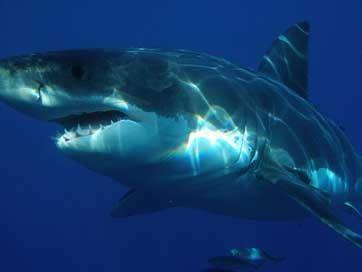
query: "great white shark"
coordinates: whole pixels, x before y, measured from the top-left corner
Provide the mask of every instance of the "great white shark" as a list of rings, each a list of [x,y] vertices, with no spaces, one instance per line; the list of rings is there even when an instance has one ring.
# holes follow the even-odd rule
[[[182,50],[167,50],[138,48],[122,49],[89,49],[39,53],[11,57],[0,60],[0,100],[21,112],[40,120],[56,122],[66,129],[56,137],[56,146],[64,153],[88,168],[112,178],[130,189],[120,200],[112,212],[113,217],[121,217],[149,213],[176,206],[194,208],[230,216],[259,220],[289,220],[314,216],[358,247],[362,247],[362,237],[340,220],[339,209],[359,215],[358,203],[362,201],[362,174],[361,159],[355,152],[344,132],[332,121],[321,115],[308,98],[308,51],[309,23],[301,22],[293,26],[277,38],[262,60],[258,70],[243,68],[226,60],[205,54]]]

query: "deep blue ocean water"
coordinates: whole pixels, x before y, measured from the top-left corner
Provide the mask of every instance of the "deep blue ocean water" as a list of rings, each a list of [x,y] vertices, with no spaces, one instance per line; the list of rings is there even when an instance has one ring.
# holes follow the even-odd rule
[[[56,148],[51,138],[59,128],[55,125],[34,120],[0,104],[0,137],[0,271],[8,272],[17,271],[55,272],[63,271],[117,272],[121,271],[194,272],[205,268],[207,257],[225,254],[231,247],[260,246],[275,255],[286,255],[289,259],[282,264],[265,266],[262,271],[361,271],[362,252],[312,218],[301,223],[291,222],[266,223],[248,221],[179,208],[153,214],[122,219],[113,219],[108,215],[111,209],[126,190],[108,178],[97,175],[65,157]],[[357,0],[339,1],[334,0],[324,1],[295,0],[255,1],[228,0],[138,1],[78,1],[0,0],[0,57],[30,52],[95,47],[146,47],[179,48],[205,52],[228,59],[247,67],[256,68],[264,53],[279,34],[298,21],[309,20],[312,27],[310,46],[310,97],[321,111],[345,127],[348,135],[358,151],[362,153],[362,23],[362,2]],[[348,219],[356,230],[362,231],[362,221]]]

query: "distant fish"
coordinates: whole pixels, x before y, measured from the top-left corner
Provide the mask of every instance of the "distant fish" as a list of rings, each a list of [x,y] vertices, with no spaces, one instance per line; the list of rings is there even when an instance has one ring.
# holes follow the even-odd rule
[[[268,253],[261,249],[257,248],[244,248],[242,249],[231,249],[230,252],[233,257],[238,257],[244,261],[254,262],[261,261],[266,261],[268,260],[276,262],[284,261],[287,258],[283,257],[275,257],[268,254]]]
[[[237,269],[249,269],[251,268],[257,270],[261,266],[256,264],[251,261],[245,260],[237,257],[231,256],[216,256],[218,257],[213,257],[208,260],[209,264],[212,265],[214,270],[210,270],[208,271],[215,272],[226,272],[231,271]]]

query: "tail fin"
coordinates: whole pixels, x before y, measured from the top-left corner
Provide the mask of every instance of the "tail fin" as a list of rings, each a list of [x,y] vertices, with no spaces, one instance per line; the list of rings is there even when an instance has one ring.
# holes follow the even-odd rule
[[[265,252],[264,253],[267,259],[273,261],[273,262],[277,262],[277,263],[285,261],[287,258],[285,257],[276,257],[272,256]]]

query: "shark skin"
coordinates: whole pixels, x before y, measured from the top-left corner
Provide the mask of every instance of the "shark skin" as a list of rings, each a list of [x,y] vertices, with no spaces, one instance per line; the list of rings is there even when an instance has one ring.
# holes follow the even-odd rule
[[[139,48],[121,49],[87,49],[40,53],[10,57],[0,61],[0,101],[28,115],[43,121],[56,122],[66,129],[57,135],[55,143],[60,151],[93,171],[110,177],[130,189],[111,212],[115,218],[155,212],[175,206],[206,210],[213,213],[255,220],[291,220],[313,215],[357,246],[362,247],[362,237],[350,229],[336,216],[336,211],[346,203],[362,201],[362,174],[361,161],[343,131],[330,120],[320,114],[308,99],[308,51],[309,23],[303,22],[293,26],[279,36],[266,54],[257,70],[243,68],[226,60],[205,54],[182,50],[168,50]]]

